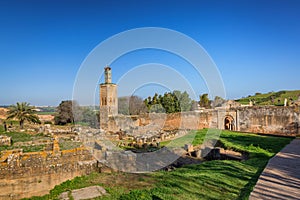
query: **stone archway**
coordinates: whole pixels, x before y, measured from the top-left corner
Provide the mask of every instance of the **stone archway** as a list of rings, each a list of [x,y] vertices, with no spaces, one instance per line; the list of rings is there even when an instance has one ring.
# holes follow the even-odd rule
[[[233,117],[229,115],[227,115],[226,117],[225,115],[224,124],[224,129],[227,130],[235,130],[235,121]]]

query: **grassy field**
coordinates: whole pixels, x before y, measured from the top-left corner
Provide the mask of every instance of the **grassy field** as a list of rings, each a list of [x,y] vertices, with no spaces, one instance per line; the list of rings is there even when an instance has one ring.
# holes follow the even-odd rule
[[[65,150],[77,148],[81,146],[82,144],[81,142],[77,142],[69,140],[60,140],[59,143],[60,150]]]
[[[32,141],[40,139],[49,139],[49,137],[45,136],[42,134],[37,134],[33,135],[21,132],[4,132],[4,130],[2,128],[0,131],[0,135],[4,135],[8,136],[12,138],[12,145],[10,146],[0,146],[0,151],[7,150],[15,149],[19,148],[23,149],[23,152],[29,152],[42,151],[45,146],[46,145],[41,145],[23,146],[16,146],[16,143],[19,142],[25,142]]]
[[[145,174],[131,174],[121,173],[103,174],[94,173],[87,176],[78,177],[55,187],[49,194],[42,197],[34,197],[30,199],[57,199],[58,195],[62,192],[93,185],[99,185],[104,187],[110,195],[97,199],[118,199],[122,200],[153,199],[166,199],[170,200],[193,199],[247,199],[255,184],[260,174],[271,157],[273,156],[292,140],[291,138],[276,137],[223,131],[219,139],[222,144],[225,148],[237,151],[249,153],[249,159],[245,161],[219,160],[204,162],[198,165],[189,165],[169,172],[165,171],[161,171]],[[192,144],[197,145],[202,143],[208,130],[204,129],[196,132],[192,132],[190,135],[196,134]],[[218,139],[216,135],[212,134],[210,139]]]
[[[289,102],[290,98],[293,100],[297,100],[300,94],[300,90],[295,90],[293,91],[287,91],[271,92],[263,94],[258,93],[254,95],[250,95],[247,97],[236,100],[238,102],[242,104],[249,104],[250,100],[253,102],[254,100],[256,103],[256,105],[283,105],[284,103],[284,99],[286,98]]]

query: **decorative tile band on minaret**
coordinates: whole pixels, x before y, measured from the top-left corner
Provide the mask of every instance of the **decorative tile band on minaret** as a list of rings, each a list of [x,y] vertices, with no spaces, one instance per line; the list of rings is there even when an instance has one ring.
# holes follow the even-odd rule
[[[105,72],[105,83],[101,83],[100,86],[100,128],[103,129],[107,130],[109,117],[113,116],[118,115],[118,102],[117,89],[117,85],[113,83],[112,82],[112,76],[111,69],[108,65],[104,68]]]

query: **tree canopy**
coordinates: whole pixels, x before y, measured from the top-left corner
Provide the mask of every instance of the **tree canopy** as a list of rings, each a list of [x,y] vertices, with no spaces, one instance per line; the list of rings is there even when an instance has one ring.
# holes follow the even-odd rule
[[[206,93],[201,95],[200,96],[200,103],[199,101],[200,106],[206,108],[210,108],[211,107],[210,104],[211,103],[208,97],[208,94]]]
[[[24,122],[26,121],[34,123],[41,123],[38,117],[35,113],[36,113],[35,107],[34,106],[30,106],[30,104],[26,102],[17,102],[16,105],[11,105],[9,108],[7,119],[16,119],[19,121],[20,127],[22,130],[24,126]]]
[[[118,112],[119,114],[130,115],[138,115],[146,112],[147,110],[147,109],[143,100],[141,97],[133,95],[133,96],[128,97],[130,96],[122,97],[118,98]]]
[[[148,109],[148,112],[161,112],[172,113],[179,112],[190,111],[192,107],[192,101],[189,96],[189,95],[186,91],[182,93],[181,91],[175,90],[175,91],[166,93],[162,96],[155,93],[153,97],[149,97],[144,100],[144,102]]]
[[[73,104],[77,104],[75,102],[70,100],[65,100],[67,101],[62,101],[57,108],[57,113],[58,113],[55,117],[55,124],[58,125],[64,125],[68,123],[74,123],[73,106]]]
[[[220,107],[227,101],[221,97],[217,96],[215,96],[214,101],[212,103],[213,107]]]
[[[69,100],[65,100],[67,101],[62,101],[57,108],[57,113],[58,113],[55,118],[55,124],[60,125],[65,125],[69,123],[84,123],[92,127],[97,128],[99,127],[99,112],[93,110],[91,107],[87,106],[79,106],[75,101]]]

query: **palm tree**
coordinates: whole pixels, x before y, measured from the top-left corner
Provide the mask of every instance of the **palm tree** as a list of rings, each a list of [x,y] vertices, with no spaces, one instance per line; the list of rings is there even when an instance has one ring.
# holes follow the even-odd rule
[[[19,120],[20,128],[23,129],[24,122],[26,121],[36,123],[40,123],[40,121],[38,117],[35,113],[36,112],[33,106],[30,106],[30,104],[26,102],[21,102],[20,104],[18,101],[16,105],[14,105],[10,106],[9,109],[7,119],[15,119]]]

